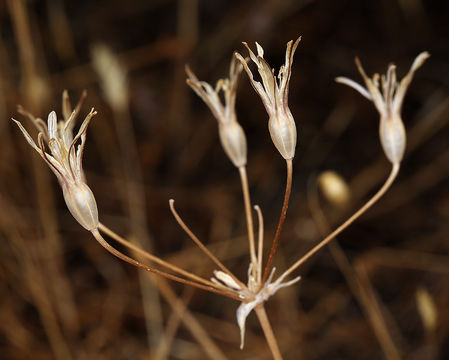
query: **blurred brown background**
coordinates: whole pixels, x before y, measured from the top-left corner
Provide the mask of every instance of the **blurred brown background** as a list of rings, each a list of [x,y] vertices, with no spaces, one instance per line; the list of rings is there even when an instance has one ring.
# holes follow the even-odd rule
[[[184,64],[188,63],[200,79],[212,83],[227,75],[229,61],[235,50],[247,55],[240,41],[262,43],[268,62],[276,69],[283,63],[286,41],[303,36],[295,56],[290,87],[290,107],[297,123],[299,139],[294,166],[293,195],[275,264],[280,271],[300,257],[321,238],[308,203],[317,174],[332,168],[347,180],[351,190],[351,200],[343,210],[320,199],[326,220],[333,228],[380,186],[390,170],[378,141],[378,115],[373,105],[354,91],[333,81],[341,75],[360,81],[353,59],[358,55],[368,74],[385,71],[389,62],[395,62],[401,79],[418,53],[427,49],[432,55],[415,77],[404,102],[403,116],[408,132],[408,147],[399,178],[388,194],[335,242],[331,249],[326,248],[296,271],[303,277],[299,284],[281,291],[268,302],[267,310],[285,359],[445,359],[449,357],[449,204],[447,182],[449,175],[449,25],[449,4],[445,1],[401,0],[358,1],[354,0],[278,0],[266,1],[130,0],[126,1],[10,0],[0,2],[0,234],[0,359],[270,359],[270,354],[254,313],[248,318],[245,349],[239,351],[239,332],[235,319],[236,301],[173,283],[159,282],[165,291],[162,297],[149,277],[108,254],[73,220],[65,206],[56,179],[27,143],[9,118],[19,119],[31,131],[32,125],[15,110],[18,103],[45,120],[51,109],[61,114],[61,92],[67,88],[74,104],[85,88],[88,93],[81,116],[94,107],[99,112],[90,125],[83,168],[99,205],[101,221],[167,260],[208,278],[214,267],[181,231],[169,212],[168,199],[174,198],[185,221],[239,278],[246,281],[248,259],[245,222],[238,174],[219,146],[216,121],[207,108],[185,84]],[[266,244],[272,239],[282,202],[286,165],[273,146],[267,130],[267,117],[261,102],[242,73],[237,100],[237,112],[248,139],[249,154],[248,171],[253,203],[260,205],[265,217]],[[101,45],[117,57],[102,63],[106,73],[102,78],[91,64],[94,57],[101,59]],[[127,72],[126,82],[114,73],[114,60]]]

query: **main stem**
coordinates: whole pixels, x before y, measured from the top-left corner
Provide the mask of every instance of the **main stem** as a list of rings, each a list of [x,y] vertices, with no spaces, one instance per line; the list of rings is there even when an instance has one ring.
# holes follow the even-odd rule
[[[241,181],[244,200],[246,218],[247,222],[248,234],[250,253],[252,268],[252,274],[255,279],[258,266],[257,268],[257,263],[258,259],[256,257],[255,247],[254,232],[253,219],[251,211],[251,205],[247,175],[245,165],[238,168],[239,170]]]
[[[273,258],[277,249],[278,244],[284,221],[285,221],[290,196],[291,192],[292,178],[292,162],[291,158],[286,160],[287,168],[287,174],[286,187],[285,191],[284,200],[278,225],[273,242],[265,268],[263,277],[262,284],[264,284],[268,277],[270,271]]]
[[[289,275],[301,265],[332,240],[364,213],[375,203],[382,197],[391,186],[398,174],[400,167],[400,163],[394,163],[389,176],[383,185],[376,194],[348,219],[341,225],[307,253],[295,263],[286,271],[282,275],[276,282],[277,283]]]
[[[269,347],[273,356],[274,360],[281,360],[283,359],[276,339],[274,334],[263,304],[261,304],[255,308],[256,315],[257,315],[262,328]]]

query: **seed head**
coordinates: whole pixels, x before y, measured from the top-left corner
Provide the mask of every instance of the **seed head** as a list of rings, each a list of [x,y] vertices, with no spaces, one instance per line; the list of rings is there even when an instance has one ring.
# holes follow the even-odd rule
[[[37,145],[35,142],[19,121],[12,119],[18,126],[27,141],[40,155],[49,166],[56,176],[62,188],[65,201],[68,208],[75,219],[85,228],[90,231],[96,229],[99,223],[98,218],[98,212],[96,202],[92,192],[85,182],[85,176],[82,167],[82,157],[85,144],[87,128],[90,121],[96,113],[93,108],[83,122],[76,136],[73,138],[73,128],[75,119],[78,113],[85,95],[84,95],[75,109],[72,113],[66,92],[63,96],[63,110],[64,120],[57,121],[56,113],[53,110],[48,116],[47,126],[41,119],[36,118],[20,106],[18,111],[29,118],[39,130]],[[46,144],[50,149],[50,153],[46,153]],[[75,148],[76,144],[80,139],[81,143]]]
[[[209,84],[198,79],[188,66],[186,66],[186,72],[188,76],[187,83],[195,92],[208,106],[216,119],[218,120],[220,140],[224,150],[227,155],[236,167],[246,166],[247,157],[247,146],[245,134],[237,119],[235,111],[235,105],[238,77],[242,70],[242,66],[233,58],[230,65],[230,73],[229,78],[219,80],[216,85],[215,89]],[[220,97],[220,90],[224,95],[224,106]]]
[[[272,69],[263,57],[264,53],[263,49],[256,41],[257,53],[257,57],[249,47],[247,43],[243,43],[248,50],[251,59],[257,66],[258,71],[262,80],[262,84],[254,79],[253,75],[245,59],[239,53],[235,53],[236,58],[241,62],[248,76],[253,87],[261,98],[269,117],[269,130],[273,143],[282,156],[287,160],[294,158],[297,139],[297,132],[295,122],[288,105],[288,98],[289,84],[294,53],[302,37],[299,37],[295,42],[289,41],[286,48],[285,63],[280,69],[276,78]]]
[[[337,82],[345,84],[355,89],[362,95],[373,102],[380,115],[380,120],[379,133],[382,146],[387,157],[393,164],[397,164],[401,162],[405,150],[406,142],[406,135],[404,125],[401,116],[401,108],[407,90],[417,69],[422,66],[425,61],[430,55],[426,52],[421,52],[415,59],[407,75],[398,83],[396,79],[396,68],[394,64],[390,65],[387,71],[387,74],[380,77],[381,82],[379,84],[379,74],[374,74],[371,79],[367,76],[358,58],[355,59],[356,65],[365,82],[366,88],[350,79],[343,77],[336,78]]]

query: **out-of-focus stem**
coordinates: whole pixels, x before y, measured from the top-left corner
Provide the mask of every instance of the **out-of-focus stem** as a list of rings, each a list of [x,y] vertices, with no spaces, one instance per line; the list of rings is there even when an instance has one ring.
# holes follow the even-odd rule
[[[369,289],[362,282],[360,277],[343,250],[340,246],[337,237],[333,242],[329,243],[329,249],[338,267],[343,274],[350,289],[365,314],[384,353],[387,359],[400,359],[399,352],[394,342],[382,313],[376,297],[369,293]],[[320,231],[323,236],[331,231],[330,227],[326,219],[323,211],[320,205],[317,188],[316,177],[312,183],[310,183],[308,192],[309,206],[313,217]]]

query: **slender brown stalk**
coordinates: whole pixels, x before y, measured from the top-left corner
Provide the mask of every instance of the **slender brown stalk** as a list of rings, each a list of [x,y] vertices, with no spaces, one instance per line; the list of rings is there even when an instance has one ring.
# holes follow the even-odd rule
[[[345,229],[364,213],[375,203],[382,197],[391,186],[397,176],[401,164],[397,163],[392,165],[393,166],[389,176],[382,187],[381,187],[377,193],[347,220],[312,249],[296,262],[287,270],[281,276],[276,282],[280,282],[281,280],[289,275],[312,256],[337,236]]]
[[[120,236],[110,229],[105,226],[104,224],[100,223],[98,229],[110,237],[124,246],[132,250],[143,257],[148,259],[177,273],[208,286],[217,287],[217,285],[210,281],[202,278],[185,270],[167,262],[158,257],[153,255],[146,251],[140,248],[129,241]]]
[[[257,268],[258,266],[257,275],[257,280],[258,284],[260,284],[262,279],[262,267],[263,249],[264,229],[263,216],[260,208],[257,204],[254,208],[256,210],[258,217],[259,228],[258,237],[258,249]]]
[[[292,170],[293,172],[292,163],[292,159],[286,160],[287,168],[287,174],[286,187],[285,191],[284,200],[278,225],[273,242],[265,268],[263,277],[262,284],[263,285],[268,277],[270,271],[273,258],[277,249],[278,244],[284,221],[285,221],[290,196],[291,192],[292,180]]]
[[[239,284],[242,289],[247,289],[246,285],[239,280],[229,269],[222,264],[220,260],[213,255],[207,248],[190,229],[183,221],[179,215],[174,207],[174,200],[171,198],[169,202],[171,211],[176,220],[181,227],[189,236],[202,251],[225,273],[232,277],[233,280],[238,284]]]
[[[377,301],[377,297],[369,295],[369,290],[362,282],[357,272],[343,250],[340,246],[337,237],[333,242],[329,243],[329,249],[337,265],[344,276],[350,289],[365,315],[387,359],[400,359],[399,352],[395,343],[391,335],[385,319]],[[308,197],[310,209],[314,220],[323,236],[332,231],[328,223],[320,204],[318,193],[316,177],[309,184]]]
[[[238,295],[234,294],[233,292],[221,290],[214,287],[205,285],[173,275],[164,272],[153,268],[139,262],[125,255],[110,245],[101,235],[98,230],[93,230],[92,234],[99,243],[102,246],[109,252],[113,255],[122,260],[132,265],[144,270],[164,277],[184,284],[193,286],[200,289],[219,294],[228,297],[241,301]]]
[[[255,308],[256,315],[257,315],[262,328],[269,347],[273,356],[274,360],[281,360],[283,359],[276,339],[274,334],[263,304],[261,304]]]
[[[247,175],[245,166],[238,167],[241,180],[245,209],[245,213],[247,222],[248,234],[250,253],[252,268],[253,277],[256,278],[257,261],[255,247],[254,232],[253,219],[251,211],[251,204],[249,190]]]

